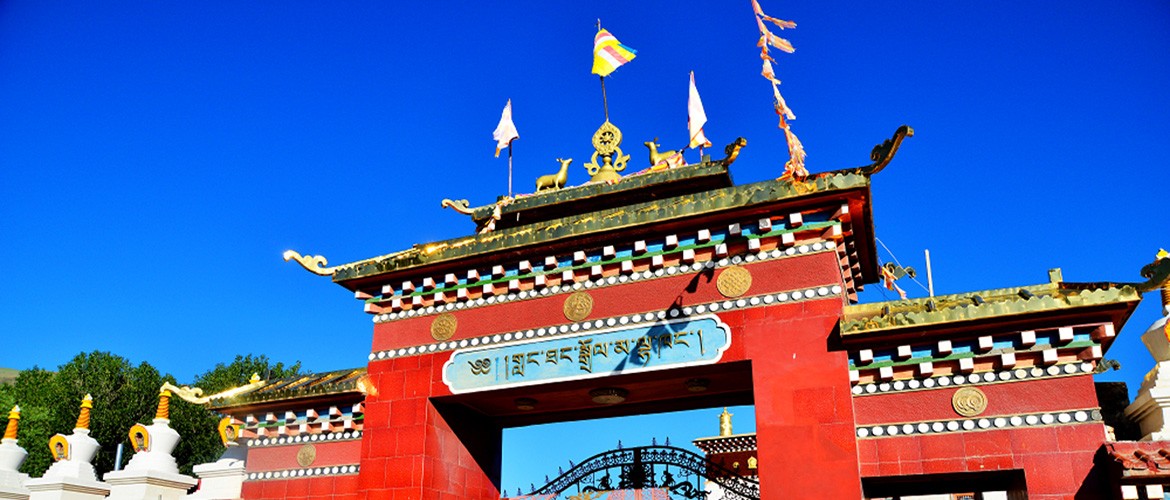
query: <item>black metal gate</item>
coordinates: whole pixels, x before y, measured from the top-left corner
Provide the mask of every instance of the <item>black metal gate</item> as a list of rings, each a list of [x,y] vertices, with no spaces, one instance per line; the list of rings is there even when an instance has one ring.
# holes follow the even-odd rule
[[[742,476],[691,451],[670,446],[645,446],[632,448],[610,450],[593,456],[528,494],[535,497],[559,495],[572,489],[575,494],[605,491],[656,488],[668,491],[672,498],[706,499],[708,494],[704,487],[704,480],[710,480],[722,488],[726,499],[759,500],[759,484],[757,479]]]

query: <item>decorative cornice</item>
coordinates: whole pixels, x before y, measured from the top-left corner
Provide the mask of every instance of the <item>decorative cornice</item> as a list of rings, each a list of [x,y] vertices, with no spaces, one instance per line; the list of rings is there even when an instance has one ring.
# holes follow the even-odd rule
[[[294,436],[262,438],[254,438],[244,443],[250,448],[257,448],[279,446],[294,445],[317,442],[334,442],[360,440],[363,433],[360,431],[348,431],[346,432],[336,432]]]
[[[879,382],[853,385],[852,394],[856,397],[864,397],[892,393],[942,389],[971,384],[983,385],[1091,374],[1095,367],[1093,363],[1085,362],[1074,362],[1043,367],[1020,368],[1013,370],[992,371],[977,373],[918,378],[888,382]]]
[[[252,472],[247,474],[246,481],[284,480],[326,476],[352,475],[360,473],[360,466],[357,464],[345,465],[317,467],[260,472]]]
[[[953,419],[864,426],[857,426],[856,436],[861,439],[868,439],[888,437],[897,437],[903,435],[922,435],[1008,429],[1012,428],[1078,424],[1103,421],[1102,414],[1098,408],[1087,408],[1063,411]]]
[[[527,289],[521,289],[468,300],[454,300],[450,302],[374,315],[373,322],[378,323],[419,316],[426,316],[455,310],[470,309],[511,301],[531,299],[623,284],[634,281],[668,277],[675,275],[755,262],[837,250],[839,245],[832,241],[818,241],[813,243],[793,246],[783,249],[777,248],[770,251],[761,251],[728,257],[726,249],[715,252],[717,259],[702,261],[694,257],[681,260],[679,265],[669,266],[664,265],[652,270],[636,271],[630,270],[617,275],[601,276],[569,284]],[[558,268],[548,272],[534,273],[524,276],[511,276],[490,282],[497,283],[561,273],[568,269]],[[431,294],[451,291],[439,289],[427,293]],[[574,269],[591,268],[588,264]],[[471,286],[481,286],[481,282]],[[653,258],[652,254],[645,258]]]

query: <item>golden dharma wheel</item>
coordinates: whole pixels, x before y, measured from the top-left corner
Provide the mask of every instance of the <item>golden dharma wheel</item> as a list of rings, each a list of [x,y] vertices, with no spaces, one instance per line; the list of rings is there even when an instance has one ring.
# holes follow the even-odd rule
[[[438,316],[432,321],[431,328],[431,334],[434,339],[438,341],[445,341],[451,338],[454,334],[457,328],[458,322],[456,317],[450,313],[445,313]]]
[[[304,444],[298,451],[296,456],[297,462],[301,467],[309,467],[314,463],[317,455],[315,446],[311,444]]]
[[[717,279],[716,286],[720,293],[726,297],[738,297],[744,295],[750,289],[752,282],[752,275],[748,270],[740,266],[733,265],[724,269],[719,275]]]
[[[574,293],[567,297],[564,303],[563,310],[565,316],[568,320],[576,322],[584,320],[592,311],[594,303],[593,299],[589,293],[581,291]]]

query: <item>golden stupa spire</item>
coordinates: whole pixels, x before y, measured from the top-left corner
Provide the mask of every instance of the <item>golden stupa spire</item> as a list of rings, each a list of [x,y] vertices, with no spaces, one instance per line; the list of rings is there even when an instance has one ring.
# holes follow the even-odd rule
[[[169,400],[172,395],[171,391],[165,389],[161,389],[159,395],[159,401],[155,417],[157,419],[169,419]]]
[[[89,429],[90,422],[91,410],[93,407],[93,397],[88,393],[83,399],[80,406],[80,413],[75,426],[76,429]]]
[[[20,410],[19,406],[14,406],[8,416],[8,422],[3,439],[11,439],[15,440],[17,438],[18,424],[20,417]]]
[[[733,415],[725,407],[723,411],[719,416],[720,437],[732,436],[732,425],[731,418]]]

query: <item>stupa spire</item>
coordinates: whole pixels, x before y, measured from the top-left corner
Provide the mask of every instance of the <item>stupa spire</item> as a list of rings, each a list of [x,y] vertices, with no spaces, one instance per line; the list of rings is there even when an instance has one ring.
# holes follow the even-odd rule
[[[159,395],[159,401],[155,417],[157,419],[165,419],[169,420],[169,401],[172,395],[171,391],[165,389],[161,389]]]
[[[20,409],[18,405],[12,408],[8,416],[8,423],[4,434],[3,439],[11,439],[15,440],[17,437],[18,425],[20,418]]]
[[[89,429],[91,413],[93,406],[93,399],[90,394],[86,394],[81,403],[79,416],[75,426],[76,429]]]

